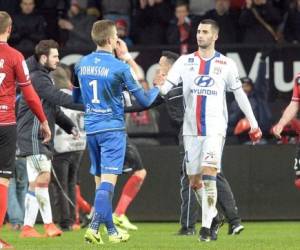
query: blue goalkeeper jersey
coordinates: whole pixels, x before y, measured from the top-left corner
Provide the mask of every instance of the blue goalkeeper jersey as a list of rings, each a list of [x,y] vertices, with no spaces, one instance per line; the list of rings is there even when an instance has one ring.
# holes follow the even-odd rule
[[[85,124],[85,129],[88,134],[93,134],[101,132],[119,130],[125,130],[124,107],[124,102],[122,92],[125,88],[129,91],[136,97],[138,102],[145,107],[150,106],[157,96],[159,92],[158,88],[153,88],[146,92],[139,84],[136,79],[129,66],[116,58],[110,52],[100,51],[96,51],[82,58],[75,66],[75,73],[79,82],[80,88],[74,88],[73,94],[75,97],[75,101],[79,101],[76,97],[81,95],[82,101],[85,106],[85,114],[84,118]],[[76,93],[80,90],[80,94]]]

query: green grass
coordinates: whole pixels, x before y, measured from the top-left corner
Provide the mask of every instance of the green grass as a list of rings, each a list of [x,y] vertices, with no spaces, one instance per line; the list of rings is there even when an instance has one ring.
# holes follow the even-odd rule
[[[153,249],[157,250],[162,249],[180,249],[187,250],[193,249],[244,250],[258,250],[276,249],[280,250],[293,249],[300,249],[300,222],[256,222],[252,223],[244,223],[245,229],[239,236],[231,236],[227,235],[227,225],[223,226],[220,232],[218,241],[214,242],[198,242],[198,236],[176,236],[175,233],[179,228],[178,223],[137,223],[139,230],[135,232],[131,232],[131,239],[126,243],[112,245],[108,243],[102,246],[95,246],[89,245],[84,242],[83,237],[85,230],[64,233],[63,236],[55,238],[31,239],[23,239],[19,238],[19,233],[10,231],[4,227],[1,233],[1,238],[13,244],[17,250],[31,250],[40,249],[55,250],[112,249]],[[38,226],[38,231],[43,232],[42,226]],[[107,242],[106,236],[103,240]]]

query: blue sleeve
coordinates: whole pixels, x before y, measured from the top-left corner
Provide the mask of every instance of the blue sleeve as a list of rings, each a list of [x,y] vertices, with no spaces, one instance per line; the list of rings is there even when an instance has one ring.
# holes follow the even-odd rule
[[[123,80],[128,90],[128,91],[132,93],[136,99],[138,103],[145,107],[149,107],[154,101],[158,95],[160,90],[156,87],[152,88],[147,91],[146,91],[141,87],[137,81],[134,76],[134,73],[131,72],[130,67],[126,65],[123,71]]]
[[[73,90],[72,94],[73,98],[73,101],[76,103],[82,103],[83,105],[83,101],[80,88],[76,87],[74,87]]]
[[[156,87],[152,88],[147,91],[144,91],[143,87],[133,92],[132,93],[138,102],[140,104],[145,107],[149,107],[155,100],[157,97],[159,93],[159,89]]]

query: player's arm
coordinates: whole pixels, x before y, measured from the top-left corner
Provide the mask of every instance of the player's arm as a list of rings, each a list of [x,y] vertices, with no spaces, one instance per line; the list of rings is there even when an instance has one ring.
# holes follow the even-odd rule
[[[77,74],[78,65],[76,64],[74,68],[74,72],[72,77],[73,88],[72,92],[73,100],[75,103],[79,103],[83,104],[83,102],[80,86],[79,80]]]
[[[236,102],[237,100],[238,105],[248,120],[250,124],[251,129],[255,129],[258,128],[258,124],[253,112],[253,111],[248,98],[247,96],[241,87],[239,88],[234,90],[233,92]]]
[[[273,133],[277,138],[281,138],[281,133],[283,129],[296,115],[299,109],[299,102],[295,101],[292,100],[285,110],[282,116],[279,121],[273,128]]]
[[[51,132],[48,123],[47,118],[45,114],[39,97],[33,87],[30,80],[28,67],[22,55],[20,54],[17,59],[17,64],[16,62],[15,69],[16,79],[21,90],[23,94],[25,100],[29,107],[39,120],[41,124],[41,131],[44,139],[42,143],[46,143],[50,141],[51,137]]]
[[[135,100],[132,101],[132,105],[131,106],[127,106],[125,105],[124,109],[125,113],[140,112],[153,108],[160,105],[166,101],[160,96],[157,96],[157,97],[149,107],[145,107],[140,104]]]
[[[278,138],[282,137],[281,136],[281,133],[283,129],[296,115],[299,110],[300,94],[299,88],[300,84],[300,75],[299,75],[295,78],[292,99],[289,105],[288,105],[279,121],[273,128],[273,134]]]
[[[156,86],[146,91],[140,85],[135,74],[130,68],[128,65],[124,65],[121,76],[122,80],[122,81],[125,85],[125,87],[136,99],[139,104],[144,107],[149,107],[155,100],[159,94],[159,90]]]
[[[149,107],[156,99],[159,94],[159,89],[156,87],[154,87],[146,91],[142,88],[137,85],[135,89],[131,89],[130,91],[134,96],[138,102],[138,103],[144,107]]]
[[[45,77],[47,76],[43,76],[38,79],[37,79],[33,82],[34,86],[38,93],[41,98],[55,105],[62,106],[66,108],[67,108],[80,111],[84,111],[84,107],[82,104],[73,102],[73,98],[72,96],[65,93],[56,88],[55,87],[55,86],[50,83],[48,78]]]
[[[159,88],[161,96],[162,95],[164,95],[168,94],[171,89],[174,88],[183,82],[180,74],[182,67],[182,57],[179,57],[176,61],[172,66],[168,73],[166,79],[161,83],[163,84],[157,83],[156,87],[157,86]]]
[[[235,90],[234,89],[233,93],[238,104],[240,108],[249,122],[251,128],[249,134],[250,139],[255,143],[259,141],[261,139],[262,135],[262,133],[258,125],[257,121],[255,117],[249,101],[248,98],[242,88],[239,88]]]
[[[241,85],[240,78],[238,74],[238,71],[235,63],[232,61],[233,62],[229,62],[228,68],[229,67],[227,78],[227,90],[232,91],[234,95],[236,101],[238,105],[248,120],[250,124],[251,130],[250,128],[249,136],[250,138],[254,143],[259,141],[261,139],[262,135],[260,128],[259,129],[258,124],[247,96],[243,90]]]

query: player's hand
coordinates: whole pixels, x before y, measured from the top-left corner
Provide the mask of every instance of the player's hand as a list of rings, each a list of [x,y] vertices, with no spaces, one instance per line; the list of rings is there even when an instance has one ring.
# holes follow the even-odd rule
[[[117,44],[115,51],[117,56],[120,60],[127,61],[131,59],[131,56],[128,51],[128,48],[126,44],[122,39],[118,39]]]
[[[284,127],[279,123],[278,123],[272,128],[272,132],[275,137],[279,139],[281,138],[281,133]]]
[[[41,122],[40,128],[43,138],[43,139],[42,143],[45,144],[49,142],[51,138],[51,131],[48,124],[48,121],[47,120],[45,121],[42,123]]]
[[[251,140],[253,143],[254,144],[258,143],[260,140],[262,136],[262,133],[259,127],[257,128],[252,129],[254,128],[252,128],[249,132],[249,136]]]
[[[77,127],[73,127],[71,131],[71,135],[72,134],[74,139],[78,140],[80,137],[80,133]]]

